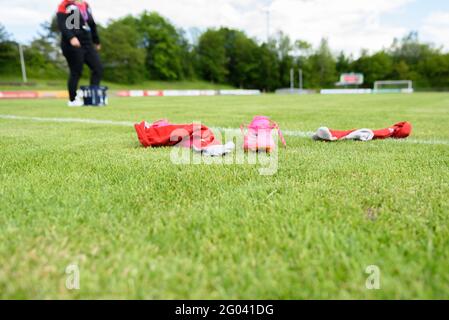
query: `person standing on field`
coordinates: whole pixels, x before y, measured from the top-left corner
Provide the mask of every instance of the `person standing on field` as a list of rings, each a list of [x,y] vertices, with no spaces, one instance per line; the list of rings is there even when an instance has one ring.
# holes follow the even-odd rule
[[[63,54],[67,61],[70,71],[68,83],[69,98],[68,107],[78,107],[83,105],[82,100],[77,96],[77,92],[79,81],[82,75],[83,65],[87,64],[91,71],[90,85],[95,86],[99,86],[103,75],[103,67],[98,52],[101,48],[97,27],[92,15],[91,9],[87,2],[83,0],[64,0],[58,7],[57,17],[58,27],[62,35],[61,46]]]

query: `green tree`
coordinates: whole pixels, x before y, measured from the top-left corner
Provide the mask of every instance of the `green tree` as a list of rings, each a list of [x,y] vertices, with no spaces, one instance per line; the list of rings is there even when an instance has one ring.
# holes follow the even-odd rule
[[[18,44],[11,40],[11,36],[2,24],[0,24],[0,75],[16,76],[20,75],[20,66],[19,57]]]
[[[279,81],[281,86],[284,87],[290,86],[290,70],[295,68],[295,62],[292,53],[294,49],[294,45],[291,40],[289,36],[280,31],[273,40],[275,41],[278,54],[279,66]]]
[[[375,81],[382,80],[387,80],[392,77],[394,72],[393,67],[393,59],[386,51],[381,51],[371,56],[367,52],[363,52],[361,57],[355,61],[353,65],[354,71],[359,72],[364,74],[365,78],[365,86],[372,87]]]
[[[143,43],[146,49],[146,59],[145,63],[150,79],[167,80],[178,80],[184,78],[182,62],[182,38],[174,26],[166,19],[157,13],[144,11],[137,20],[138,31],[141,37]]]
[[[256,41],[246,36],[243,32],[227,28],[221,28],[217,30],[213,29],[207,30],[199,39],[197,48],[198,58],[198,66],[201,76],[208,81],[221,82],[225,82],[241,88],[257,88],[263,90],[273,90],[277,88],[279,84],[279,66],[276,46],[272,44],[263,44],[259,46]]]
[[[1,43],[5,42],[10,41],[11,36],[7,31],[5,27],[0,23],[0,43]]]
[[[237,87],[244,88],[254,88],[257,76],[259,63],[257,59],[257,54],[258,46],[255,41],[247,37],[243,32],[226,28],[222,28],[218,31],[224,35],[227,63],[227,67],[228,73],[227,78],[227,82]]]
[[[30,76],[49,78],[59,77],[63,74],[67,73],[67,64],[60,48],[60,39],[61,37],[57,28],[56,16],[48,22],[41,24],[41,30],[38,34],[37,38],[35,38],[27,48],[25,53],[27,58],[30,62],[26,65],[29,70]]]
[[[313,47],[312,46],[309,42],[301,40],[296,40],[294,45],[294,49],[296,52],[296,56],[310,56],[310,55],[312,52]]]
[[[181,49],[181,61],[182,77],[186,79],[193,79],[197,77],[197,74],[195,68],[195,62],[197,58],[196,55],[196,51],[194,50],[194,46],[190,44],[186,37],[185,31],[179,28],[178,33],[180,36],[179,44]]]
[[[440,52],[435,52],[434,54],[428,55],[421,60],[418,64],[416,69],[420,76],[417,82],[417,86],[424,88],[431,88],[440,89],[449,88],[449,54],[443,54]]]
[[[310,74],[312,86],[317,87],[330,87],[334,85],[338,79],[336,67],[336,61],[330,50],[328,42],[326,39],[322,39],[320,44],[318,48],[315,53],[310,56],[309,62],[311,65],[311,74]]]
[[[259,48],[256,57],[258,62],[257,71],[258,71],[255,82],[255,87],[261,90],[266,91],[274,91],[280,87],[279,76],[279,63],[277,53],[275,49],[272,45],[263,43]]]
[[[296,69],[301,69],[303,73],[303,88],[307,88],[311,83],[311,77],[313,73],[311,64],[310,63],[310,57],[313,53],[313,48],[312,44],[302,40],[297,40],[294,47],[296,59]]]
[[[394,65],[393,72],[394,77],[397,79],[410,79],[411,70],[409,66],[405,60],[402,60],[400,61]]]
[[[347,73],[352,72],[353,64],[352,57],[350,56],[346,56],[344,52],[342,51],[341,51],[337,58],[336,65],[336,69],[338,74]]]
[[[198,41],[197,51],[198,59],[198,72],[205,80],[217,83],[224,83],[228,74],[227,65],[227,61],[225,45],[225,35],[217,30],[209,29],[201,35]]]
[[[417,32],[411,32],[401,39],[394,39],[393,43],[390,49],[390,53],[396,64],[403,60],[408,66],[416,66],[422,58],[438,51],[428,44],[420,43],[419,38]]]
[[[101,28],[100,30],[102,37],[102,50],[101,54],[105,70],[105,79],[110,81],[122,83],[137,83],[145,79],[145,49],[138,46],[140,39],[135,24],[130,24],[122,20],[118,20],[110,23],[105,29]]]
[[[419,70],[419,66],[422,61],[426,61],[428,62],[434,59],[438,60],[437,57],[442,56],[441,49],[435,48],[432,45],[420,42],[419,37],[417,32],[411,32],[401,39],[395,39],[390,49],[390,53],[394,62],[394,71],[392,76],[398,79],[414,80],[417,85],[426,85],[430,84],[427,74],[423,73],[423,69]]]

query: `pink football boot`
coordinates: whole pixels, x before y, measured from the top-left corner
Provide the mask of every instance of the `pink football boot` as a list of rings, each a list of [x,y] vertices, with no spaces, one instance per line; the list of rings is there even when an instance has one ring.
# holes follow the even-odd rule
[[[244,138],[244,150],[248,152],[248,151],[259,152],[265,152],[270,153],[274,151],[276,147],[272,134],[272,130],[277,129],[280,138],[284,146],[286,146],[286,142],[278,125],[267,117],[263,116],[256,116],[251,123],[247,128],[247,132]],[[242,133],[244,133],[244,125],[241,126]]]

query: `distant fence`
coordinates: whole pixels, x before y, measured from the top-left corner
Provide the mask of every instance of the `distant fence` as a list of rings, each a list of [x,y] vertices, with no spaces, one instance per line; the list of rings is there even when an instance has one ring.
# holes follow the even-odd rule
[[[245,90],[240,90],[128,90],[112,91],[110,96],[123,97],[188,97],[211,96],[254,96],[261,95],[261,91],[257,90]],[[0,99],[37,99],[41,98],[68,99],[68,95],[67,91],[0,91]],[[376,90],[370,89],[323,89],[318,93],[325,95],[361,94],[392,93],[412,93],[414,89],[406,89],[380,89]],[[312,90],[300,90],[282,89],[276,91],[276,94],[283,95],[313,94],[319,92]]]
[[[21,82],[14,82],[4,81],[0,81],[0,86],[11,86],[15,87],[28,86],[37,86],[37,83],[35,82],[25,82],[27,83]]]
[[[275,91],[276,94],[283,95],[296,95],[301,94],[299,95],[306,94],[314,94],[318,92],[315,90],[296,89],[293,89],[287,88],[285,89],[279,89]]]
[[[65,91],[0,91],[0,99],[29,99],[50,98],[68,98],[68,93]]]
[[[396,88],[394,89],[374,89],[376,90],[370,89],[324,89],[320,91],[321,94],[326,95],[348,94],[379,94],[396,93],[409,94],[414,93],[414,89],[406,88]]]
[[[243,96],[260,95],[262,91],[258,90],[245,90],[241,89],[239,90],[220,90],[218,91],[218,95],[231,96],[229,95]]]
[[[187,97],[210,96],[253,96],[262,94],[259,90],[123,90],[111,93],[112,96],[123,97]],[[0,91],[0,99],[28,99],[51,98],[68,98],[68,93],[65,91]]]
[[[322,89],[320,92],[320,93],[325,95],[336,94],[372,94],[374,90],[370,89]]]
[[[236,96],[259,95],[262,93],[258,90],[121,90],[116,93],[117,96],[122,97],[185,97],[208,96],[229,96],[233,95]]]

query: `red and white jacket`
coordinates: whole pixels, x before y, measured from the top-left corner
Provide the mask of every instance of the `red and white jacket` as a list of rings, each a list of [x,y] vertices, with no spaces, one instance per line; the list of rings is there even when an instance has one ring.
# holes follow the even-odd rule
[[[88,3],[85,1],[63,0],[58,7],[57,16],[58,27],[62,34],[62,41],[68,43],[73,37],[77,37],[78,39],[83,45],[100,44],[100,39],[97,30],[97,26],[93,17],[91,9]],[[77,21],[73,20],[75,19],[80,19]]]

